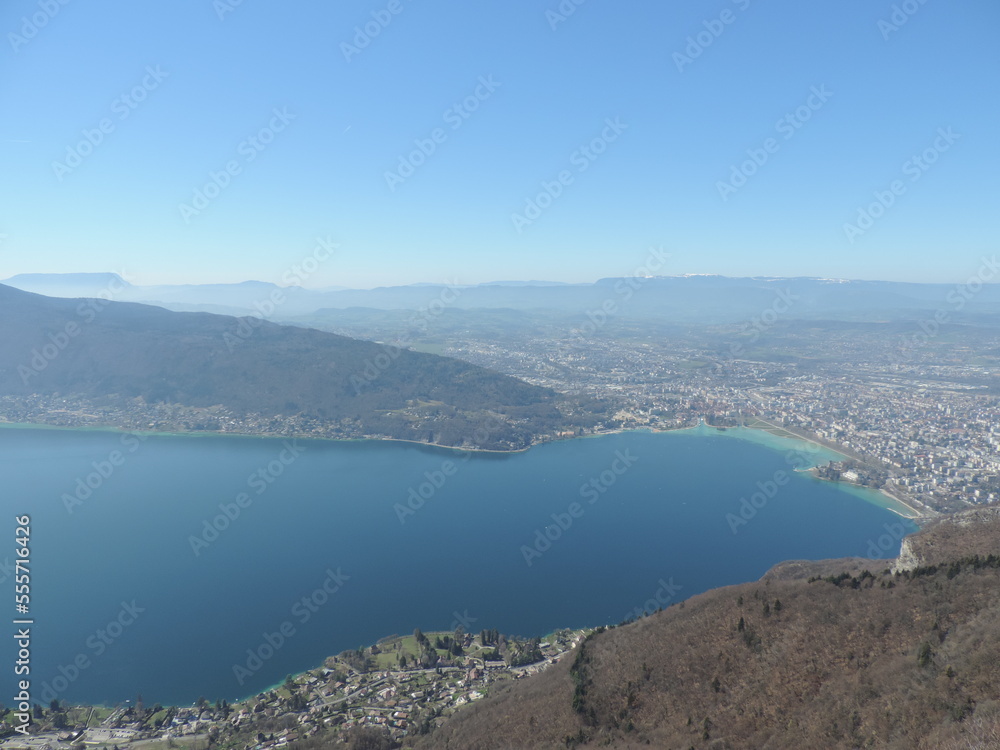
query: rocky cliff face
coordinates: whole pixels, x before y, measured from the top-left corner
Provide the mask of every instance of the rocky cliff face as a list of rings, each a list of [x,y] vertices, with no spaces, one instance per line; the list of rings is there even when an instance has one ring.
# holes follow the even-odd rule
[[[1000,523],[1000,506],[990,506],[966,510],[934,520],[920,532],[903,539],[899,556],[892,567],[893,573],[913,570],[919,567],[946,562],[972,555],[985,556],[998,553],[996,529]]]
[[[910,538],[906,538],[902,542],[899,555],[896,560],[891,569],[894,574],[914,569],[920,566],[921,562],[915,553]]]

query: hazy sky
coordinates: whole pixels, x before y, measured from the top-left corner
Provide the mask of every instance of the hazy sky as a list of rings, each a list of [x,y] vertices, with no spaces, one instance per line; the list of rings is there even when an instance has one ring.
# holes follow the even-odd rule
[[[316,252],[317,238],[328,238],[340,247],[301,280],[305,286],[369,286],[427,281],[469,283],[503,279],[580,281],[631,274],[657,246],[670,255],[663,274],[796,275],[929,281],[964,281],[997,246],[1000,64],[1000,5],[994,0],[720,0],[687,2],[380,0],[358,1],[173,0],[161,3],[7,0],[0,9],[0,88],[4,102],[0,131],[0,278],[23,272],[125,271],[134,283],[274,280]]]

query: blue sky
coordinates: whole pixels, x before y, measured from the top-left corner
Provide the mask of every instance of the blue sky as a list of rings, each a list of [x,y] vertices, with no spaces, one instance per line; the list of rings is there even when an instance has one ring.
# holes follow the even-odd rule
[[[310,287],[532,279],[578,282],[631,274],[656,245],[671,255],[664,274],[795,275],[921,281],[964,281],[997,246],[1000,5],[993,0],[882,0],[720,0],[687,3],[582,1],[528,2],[479,3],[413,0],[274,3],[261,0],[183,0],[154,4],[8,0],[0,10],[0,171],[0,278],[23,272],[125,271],[136,284],[275,280],[313,253],[319,236],[340,246],[303,284]],[[195,203],[199,188],[212,199]]]

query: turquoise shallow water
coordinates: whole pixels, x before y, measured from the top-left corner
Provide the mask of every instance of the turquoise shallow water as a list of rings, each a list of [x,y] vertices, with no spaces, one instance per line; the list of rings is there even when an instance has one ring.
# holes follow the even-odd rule
[[[451,628],[460,620],[471,630],[490,628],[523,635],[543,634],[557,628],[617,623],[672,591],[674,602],[713,587],[755,579],[781,559],[896,555],[901,531],[916,527],[878,504],[878,495],[846,491],[792,470],[834,457],[766,436],[762,444],[705,429],[661,434],[634,432],[548,444],[517,454],[469,454],[402,443],[299,441],[290,448],[282,439],[143,437],[107,432],[0,429],[0,482],[4,495],[0,562],[13,557],[14,515],[32,515],[32,697],[114,703],[142,694],[147,703],[189,703],[200,697],[232,699],[252,694],[339,651],[369,644],[387,634]],[[13,601],[13,579],[0,568],[0,598]],[[14,664],[14,645],[4,638],[0,665]],[[13,668],[0,666],[7,694],[13,695]]]

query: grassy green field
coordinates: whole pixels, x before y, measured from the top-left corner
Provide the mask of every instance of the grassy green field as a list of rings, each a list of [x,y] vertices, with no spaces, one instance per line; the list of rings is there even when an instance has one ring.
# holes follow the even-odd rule
[[[377,645],[381,652],[374,656],[378,669],[397,669],[399,665],[399,657],[404,654],[411,663],[419,657],[420,651],[413,635],[407,635],[382,641]],[[447,631],[425,633],[426,637],[433,643],[437,637],[452,636],[453,632]],[[466,656],[478,657],[483,650],[478,646],[474,645],[465,651]],[[449,651],[442,649],[435,649],[440,656],[447,657]]]

